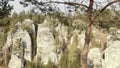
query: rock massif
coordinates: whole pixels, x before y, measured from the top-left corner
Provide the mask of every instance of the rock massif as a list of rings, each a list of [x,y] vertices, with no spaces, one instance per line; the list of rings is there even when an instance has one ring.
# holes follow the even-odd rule
[[[84,46],[85,33],[84,29],[83,31],[79,31],[75,26],[77,25],[73,24],[73,27],[75,27],[75,29],[69,30],[69,26],[66,26],[60,23],[56,24],[58,25],[52,24],[54,23],[52,19],[48,18],[46,18],[43,23],[39,24],[38,24],[36,28],[34,24],[30,19],[25,19],[25,21],[23,22],[18,22],[15,26],[14,28],[10,29],[10,31],[8,33],[6,42],[4,47],[3,48],[4,54],[5,59],[4,60],[7,65],[8,63],[8,67],[11,68],[23,68],[26,60],[27,61],[31,62],[35,61],[35,63],[42,63],[45,65],[50,61],[55,64],[59,64],[59,60],[65,51],[66,48],[67,57],[69,62],[77,62],[73,60],[81,60],[75,58],[80,58],[80,53]],[[92,31],[92,36],[91,34],[92,39],[90,43],[90,48],[87,59],[88,61],[88,68],[119,68],[120,66],[120,57],[119,58],[120,54],[120,30],[116,29],[110,29],[112,30],[106,41],[106,38],[107,34],[103,31],[99,31],[98,29],[94,27]],[[10,60],[9,61],[9,62],[6,61]],[[7,57],[10,56],[9,58]],[[81,29],[83,29],[82,27]],[[37,31],[36,29],[37,28]]]

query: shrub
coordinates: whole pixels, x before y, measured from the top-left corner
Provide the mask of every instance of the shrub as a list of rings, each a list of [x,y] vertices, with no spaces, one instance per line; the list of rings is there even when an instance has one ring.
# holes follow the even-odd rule
[[[60,61],[59,62],[59,68],[68,68],[68,54],[66,49],[65,51],[61,57]]]
[[[25,68],[40,68],[40,65],[39,64],[34,62],[26,61],[25,66]]]

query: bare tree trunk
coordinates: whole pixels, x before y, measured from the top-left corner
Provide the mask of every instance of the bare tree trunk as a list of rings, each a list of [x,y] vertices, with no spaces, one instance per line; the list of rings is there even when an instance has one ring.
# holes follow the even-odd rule
[[[91,22],[89,22],[86,27],[85,40],[84,46],[81,57],[81,64],[82,68],[87,68],[87,57],[89,49],[90,36],[91,28]]]
[[[85,39],[84,47],[82,52],[81,59],[81,64],[82,68],[87,68],[87,57],[89,49],[90,35],[93,22],[93,6],[94,0],[89,0],[89,5],[87,13],[88,15],[88,21],[86,26]]]

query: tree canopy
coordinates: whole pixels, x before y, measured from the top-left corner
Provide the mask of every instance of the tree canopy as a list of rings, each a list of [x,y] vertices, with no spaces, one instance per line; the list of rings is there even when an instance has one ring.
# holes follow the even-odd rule
[[[12,10],[12,6],[11,6],[7,3],[11,0],[0,0],[0,19],[4,18],[6,16],[10,15],[10,11]]]

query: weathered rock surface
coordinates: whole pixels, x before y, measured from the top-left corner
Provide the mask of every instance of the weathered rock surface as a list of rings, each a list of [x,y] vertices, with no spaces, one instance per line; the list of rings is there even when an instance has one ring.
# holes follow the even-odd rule
[[[120,30],[115,28],[111,28],[110,30],[110,34],[108,36],[106,44],[104,48],[104,57],[102,63],[103,61],[103,68],[119,68],[120,66],[120,60],[119,62],[120,58]]]
[[[12,43],[13,41],[12,45],[13,43],[13,48],[16,43],[17,46],[16,42],[18,39],[22,39],[20,41],[21,45],[23,45],[24,50],[25,48],[25,52],[24,55],[25,53],[24,57],[25,59],[31,61],[32,50],[31,45],[31,39],[29,34],[26,29],[22,29],[19,24],[18,26],[15,26],[19,28],[17,30],[15,29],[17,32],[13,33]],[[19,44],[18,43],[18,45],[19,45]]]
[[[23,67],[23,63],[21,59],[16,56],[17,55],[12,54],[11,57],[11,59],[8,66],[10,68],[22,68]]]
[[[21,62],[23,61],[19,61],[23,59],[23,58],[29,61],[33,60],[32,59],[31,56],[32,58],[32,53],[31,40],[30,36],[26,29],[23,29],[22,25],[19,21],[19,23],[17,23],[15,27],[14,26],[13,30],[8,33],[7,40],[5,45],[3,49],[5,51],[9,49],[9,47],[12,47],[10,51],[11,51],[11,57],[10,61],[8,65],[9,65],[9,68],[22,68],[18,66],[21,66],[19,64],[23,63]],[[5,54],[7,54],[6,52]],[[17,64],[16,62],[17,60]]]
[[[56,63],[57,57],[56,53],[55,52],[56,48],[55,44],[55,40],[53,34],[51,30],[52,27],[49,25],[46,24],[49,23],[50,24],[49,20],[48,23],[46,19],[43,23],[44,24],[40,24],[38,25],[37,38],[37,54],[36,55],[37,59],[40,59],[42,63],[47,64],[49,60],[54,63]]]
[[[35,25],[34,25],[32,20],[28,19],[25,19],[23,23],[22,21],[22,23],[26,28],[30,34],[36,33],[35,32]]]
[[[70,62],[78,59],[75,58],[79,55],[84,46],[85,40],[85,29],[84,31],[82,27],[84,24],[80,24],[76,23],[79,22],[76,20],[73,24],[72,22],[73,29],[70,29],[69,31],[69,26],[65,26],[64,24],[61,24],[58,22],[52,21],[52,19],[47,17],[42,24],[38,24],[37,36],[36,38],[35,26],[31,20],[29,19],[25,19],[25,21],[21,23],[17,23],[13,29],[9,32],[8,31],[7,39],[5,45],[3,49],[5,53],[5,58],[8,56],[6,56],[9,51],[11,58],[8,65],[9,68],[22,68],[24,63],[24,59],[31,62],[32,60],[32,58],[34,58],[33,61],[38,62],[45,64],[46,64],[50,61],[56,64],[58,63],[62,55],[66,48],[67,48],[68,55],[67,53],[68,61]],[[112,28],[110,32],[111,32],[107,39],[106,38],[108,34],[103,30],[99,29],[98,28],[93,26],[93,28],[91,34],[91,38],[90,45],[89,43],[91,49],[89,51],[87,59],[88,61],[88,68],[119,68],[120,66],[120,62],[117,60],[120,60],[120,38],[120,30]],[[33,52],[32,47],[34,47],[34,54],[32,54]],[[102,54],[102,48],[104,48],[103,50],[104,56]],[[81,27],[77,26],[80,25],[81,25]],[[104,45],[104,43],[105,44],[105,48]],[[32,46],[35,45],[37,45],[36,46]],[[37,48],[35,47],[37,46]],[[106,42],[106,45],[105,43]]]
[[[92,48],[89,50],[88,57],[88,68],[102,68],[101,57],[101,53],[99,48]]]
[[[103,68],[119,68],[120,66],[120,60],[119,62],[120,58],[120,41],[112,41],[112,44],[111,42],[105,50],[104,53],[103,66]]]

